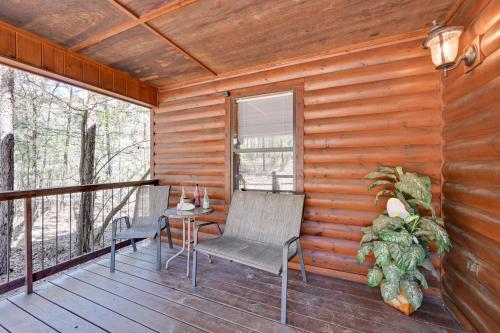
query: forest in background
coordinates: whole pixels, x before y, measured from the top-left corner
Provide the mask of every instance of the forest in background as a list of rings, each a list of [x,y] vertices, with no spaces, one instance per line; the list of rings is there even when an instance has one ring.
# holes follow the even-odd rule
[[[149,170],[150,120],[149,109],[66,84],[0,65],[0,191],[127,181],[147,178]],[[129,214],[133,204],[133,189],[123,189],[110,193],[106,191],[47,197],[34,200],[34,211],[33,242],[36,266],[40,268],[79,254],[91,251],[96,245],[105,246],[105,231],[114,215],[122,213]],[[0,203],[0,275],[22,274],[23,206],[20,200]],[[40,242],[43,235],[45,242]]]

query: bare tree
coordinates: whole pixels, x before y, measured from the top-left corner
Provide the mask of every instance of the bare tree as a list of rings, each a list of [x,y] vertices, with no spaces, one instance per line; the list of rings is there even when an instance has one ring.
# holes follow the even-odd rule
[[[112,170],[111,159],[112,159],[110,131],[109,117],[108,112],[109,112],[108,103],[104,103],[104,119],[105,133],[106,147],[107,163],[107,167],[106,172],[107,180],[111,179],[112,174]]]
[[[14,104],[14,70],[6,67],[0,67],[0,191],[13,190],[14,186],[14,141],[13,126]],[[0,274],[6,273],[8,265],[8,260],[12,235],[12,231],[14,212],[13,201],[2,201],[0,204]]]
[[[69,147],[70,133],[72,116],[73,108],[72,109],[73,104],[74,94],[73,88],[71,85],[69,88],[69,96],[68,109],[66,117],[67,118],[66,125],[66,132],[64,146],[64,154],[63,161],[64,167],[62,179],[66,179],[67,178],[69,162],[68,161],[68,153]]]
[[[80,167],[79,171],[80,177],[80,182],[82,185],[92,183],[94,178],[96,131],[96,116],[94,108],[84,111],[82,120],[81,131],[81,146]],[[93,220],[94,218],[94,193],[90,192],[83,192],[81,195],[81,203],[77,227],[77,247],[80,254],[91,250],[91,245],[90,240]]]

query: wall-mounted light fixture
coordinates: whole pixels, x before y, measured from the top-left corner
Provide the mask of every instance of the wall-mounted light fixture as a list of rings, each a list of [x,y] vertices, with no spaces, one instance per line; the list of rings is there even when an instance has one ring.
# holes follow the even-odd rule
[[[447,26],[442,24],[438,24],[434,21],[434,27],[428,34],[426,39],[422,43],[422,47],[426,49],[429,48],[431,52],[432,62],[436,65],[436,69],[443,70],[445,78],[447,76],[447,72],[456,68],[463,61],[466,66],[470,67],[474,65],[478,56],[478,46],[473,44],[467,47],[462,55],[456,60],[459,45],[460,37],[463,31],[463,27],[459,26]]]

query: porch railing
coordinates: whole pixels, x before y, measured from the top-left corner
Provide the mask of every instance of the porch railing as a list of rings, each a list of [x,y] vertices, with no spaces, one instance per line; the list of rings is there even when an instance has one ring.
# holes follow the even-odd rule
[[[110,252],[110,246],[105,244],[104,237],[107,230],[105,222],[105,212],[107,208],[111,208],[106,218],[121,214],[126,202],[126,213],[131,214],[129,209],[132,190],[143,185],[158,185],[158,180],[147,180],[101,184],[83,185],[25,190],[0,192],[0,203],[23,200],[24,240],[24,275],[10,279],[10,263],[11,245],[9,240],[12,236],[10,228],[6,226],[8,248],[0,251],[7,250],[5,267],[6,271],[3,277],[6,281],[0,284],[0,294],[26,285],[26,293],[31,293],[33,289],[33,282],[106,254]],[[96,201],[98,191],[101,195],[101,205],[97,215],[93,215],[91,223],[91,237],[91,250],[73,257],[73,217],[74,201],[71,194],[92,192],[94,196],[92,200]],[[55,208],[52,213],[55,218],[55,263],[45,267],[45,230],[44,221],[46,217],[47,201],[55,202]],[[66,222],[69,222],[69,258],[59,261],[59,238],[58,227],[61,202],[67,207],[69,203],[69,217],[66,215]],[[41,213],[39,217],[41,224],[41,268],[34,271],[33,258],[33,233],[34,211],[34,200],[38,200],[36,210]],[[96,245],[94,235],[97,220],[101,223],[102,242]],[[129,245],[131,241],[125,241],[117,244],[117,250]],[[120,207],[115,207],[116,192],[119,192]],[[128,189],[127,195],[122,198],[122,190]],[[111,191],[110,195],[106,196],[104,191]]]

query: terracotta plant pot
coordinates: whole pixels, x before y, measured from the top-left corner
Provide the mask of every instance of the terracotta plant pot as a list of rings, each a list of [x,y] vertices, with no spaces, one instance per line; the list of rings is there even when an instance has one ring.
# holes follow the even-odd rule
[[[395,308],[401,312],[407,315],[408,315],[412,314],[415,310],[411,304],[409,304],[408,300],[404,291],[401,291],[396,298],[395,298],[390,301],[386,302],[386,303]]]

